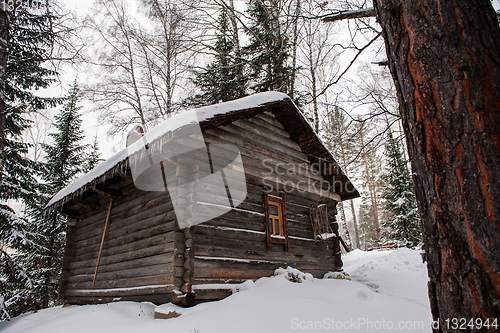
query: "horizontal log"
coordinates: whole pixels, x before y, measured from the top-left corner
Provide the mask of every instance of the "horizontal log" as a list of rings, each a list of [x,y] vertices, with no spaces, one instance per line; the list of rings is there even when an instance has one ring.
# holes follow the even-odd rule
[[[150,223],[147,224],[146,228],[137,230],[133,229],[129,230],[121,234],[116,234],[114,238],[110,238],[106,237],[104,243],[104,251],[108,251],[115,247],[130,244],[134,242],[143,240],[156,235],[173,233],[173,230],[176,222],[165,220],[160,216],[156,219],[145,221]],[[96,241],[97,235],[92,238],[74,243],[76,247],[75,255],[81,254],[96,248],[96,246],[101,243]],[[173,240],[173,236],[170,236]]]
[[[276,126],[276,125],[264,120],[259,117],[255,116],[247,119],[248,122],[268,129],[268,130],[272,131],[276,134],[288,139],[290,138],[290,134],[281,127]]]
[[[152,276],[156,275],[171,276],[174,272],[174,266],[170,263],[165,264],[153,265],[144,267],[124,269],[123,270],[108,272],[102,272],[98,271],[96,281],[112,281],[122,279],[127,279],[139,277]],[[92,272],[88,274],[72,275],[68,277],[68,281],[71,283],[92,281],[93,279],[94,273]]]
[[[223,207],[216,205],[200,202],[198,202],[194,211],[193,211],[196,215],[194,220],[195,222],[202,221],[209,221],[214,216],[220,216],[219,214],[224,212]],[[239,209],[233,209],[221,216],[231,215],[235,218],[242,219],[246,221],[252,221],[258,219],[262,220],[264,215],[260,213]]]
[[[122,197],[114,200],[113,207],[113,213],[116,214],[126,211],[127,206],[125,205],[129,202],[142,198],[146,195],[148,199],[156,197],[161,193],[147,192],[141,190],[137,190],[135,186],[132,184],[125,187],[122,191],[126,192],[128,187],[132,186],[135,190],[128,193]],[[82,221],[78,224],[84,226],[83,220],[88,220],[91,222],[94,220],[90,219],[98,213],[107,213],[107,210],[109,202],[109,198],[103,198],[107,202],[100,201],[99,203],[100,207],[95,211],[86,211],[82,216]]]
[[[308,177],[314,179],[322,179],[321,174],[315,170],[307,160],[297,158],[296,156],[291,156],[284,153],[267,148],[260,147],[259,145],[252,143],[240,149],[243,162],[245,168],[248,166],[253,166],[257,167],[265,165],[267,171],[271,166],[273,171],[284,173],[292,173],[297,174],[303,177]],[[217,143],[221,144],[226,143],[231,143],[217,136],[210,136],[210,134],[206,140],[210,143]],[[267,163],[264,165],[264,161]]]
[[[308,207],[312,204],[322,200],[326,202],[331,199],[319,196],[318,194],[313,193],[304,191],[300,191],[295,188],[286,187],[282,184],[270,181],[266,181],[265,184],[262,179],[250,174],[246,174],[247,186],[247,191],[252,194],[261,195],[264,187],[268,187],[269,194],[279,196],[281,191],[285,191],[287,204],[292,203]],[[272,186],[272,191],[270,191],[269,185]]]
[[[286,262],[287,265],[294,266],[301,264],[306,264],[310,263],[321,267],[322,264],[331,261],[333,262],[334,252],[331,248],[327,250],[319,251],[317,249],[307,248],[291,248],[290,251],[283,251],[282,246],[274,246],[269,250],[254,250],[231,248],[224,246],[218,246],[207,244],[201,244],[196,246],[196,257],[233,258],[239,260],[270,261],[281,262]]]
[[[231,289],[195,289],[195,294],[196,300],[201,300],[205,301],[212,300],[220,300],[225,298],[231,295],[232,293]]]
[[[196,243],[197,255],[201,245],[225,248],[229,250],[240,249],[251,252],[264,253],[268,253],[265,251],[274,251],[275,249],[271,250],[267,250],[264,241],[252,241],[244,239],[238,239],[222,237],[227,234],[211,235],[202,235],[200,229],[200,234],[197,234],[195,238]],[[327,242],[315,242],[311,240],[303,240],[290,237],[289,241],[290,245],[290,252],[308,253],[318,255],[316,256],[321,256],[323,252],[333,247],[333,241]],[[277,250],[281,251],[281,245],[276,245]],[[264,235],[261,236],[265,239]]]
[[[245,131],[243,133],[247,132],[253,134],[250,138],[251,140],[254,136],[262,137],[274,142],[277,142],[281,144],[297,151],[301,152],[301,149],[299,145],[288,137],[278,134],[278,128],[269,128],[249,121],[245,119],[241,119],[236,121],[231,124]],[[245,137],[245,134],[242,135]],[[227,129],[227,127],[224,128]]]
[[[163,254],[132,260],[128,260],[119,262],[115,262],[111,264],[104,264],[100,263],[98,270],[99,274],[107,272],[114,272],[123,270],[141,268],[145,268],[149,266],[154,266],[168,264],[174,265],[173,251],[169,254],[171,255]],[[71,275],[93,274],[95,269],[95,264],[92,268],[92,266],[77,268],[71,270]]]
[[[96,281],[95,288],[92,287],[92,280],[83,282],[76,282],[68,283],[68,289],[74,289],[78,290],[83,289],[99,289],[122,288],[127,288],[148,285],[158,285],[169,284],[173,283],[174,279],[172,275],[168,275],[162,274],[163,275],[145,276],[122,279],[104,280],[100,280]]]
[[[149,286],[140,286],[129,288],[117,289],[117,288],[109,290],[105,289],[93,289],[73,290],[69,290],[67,296],[88,297],[112,297],[135,296],[140,296],[160,294],[166,294],[170,293],[174,290],[174,286],[171,284],[167,285]]]
[[[239,219],[237,216],[233,216],[230,214],[226,214],[218,217],[199,225],[202,226],[206,226],[234,228],[245,230],[255,231],[260,232],[264,232],[264,216],[260,219],[251,219],[247,221]]]
[[[236,240],[242,240],[254,242],[265,242],[265,233],[248,232],[243,230],[239,230],[234,228],[229,229],[209,228],[202,225],[199,225],[196,230],[196,240],[203,235],[206,236],[212,236],[228,238]]]
[[[155,216],[138,221],[133,224],[130,224],[123,227],[116,228],[116,227],[106,233],[105,242],[105,246],[109,248],[118,245],[124,244],[124,242],[129,242],[140,239],[142,237],[148,237],[148,231],[154,230],[151,235],[155,235],[160,233],[160,231],[166,233],[172,231],[176,223],[171,219],[175,216],[174,212],[168,212],[170,213]],[[93,246],[101,241],[102,234],[97,233],[88,238],[77,241],[73,244],[78,248],[78,253],[84,252],[86,247]],[[119,221],[113,221],[113,223],[119,225]]]
[[[267,122],[273,126],[284,130],[284,126],[283,125],[280,121],[275,118],[274,114],[273,114],[269,112],[266,112],[255,115],[254,117],[265,121],[266,122]]]
[[[293,261],[287,261],[282,259],[276,260],[271,260],[263,259],[255,260],[236,258],[233,259],[225,257],[217,258],[219,257],[209,257],[197,256],[195,259],[195,268],[221,268],[239,270],[274,269],[281,267],[285,268],[289,266],[293,267],[305,272],[312,270],[323,270],[330,265],[333,268],[334,261],[334,257],[320,259],[316,258],[312,260],[305,260],[302,258],[297,258]]]
[[[147,301],[159,305],[171,302],[172,300],[172,292],[167,294],[144,295],[132,296],[103,297],[96,296],[94,297],[79,297],[75,296],[67,297],[63,299],[65,304],[79,305],[92,304],[102,304],[120,301],[125,301],[142,302]]]
[[[124,228],[143,220],[167,213],[173,211],[173,206],[171,202],[165,202],[147,210],[137,209],[136,215],[132,210],[129,214],[125,214],[118,216],[112,212],[110,218],[109,232],[112,232],[116,229]],[[77,228],[76,230],[75,241],[77,241],[97,235],[102,235],[102,229],[104,224],[105,216],[103,220],[97,220],[90,224],[82,228]]]
[[[140,235],[134,234],[120,239],[123,244],[112,247],[107,247],[105,243],[102,255],[103,258],[109,256],[119,254],[127,253],[151,246],[170,243],[174,241],[174,237],[173,232],[162,233],[162,230],[157,230],[155,226],[152,231],[145,230],[145,235],[149,236],[144,238],[144,235]],[[97,253],[99,249],[99,245],[92,245],[94,246],[87,247],[85,252],[77,252],[74,257],[76,261],[88,260],[97,257]],[[131,239],[138,239],[135,241],[127,241],[128,237]],[[157,231],[160,234],[156,234]]]
[[[258,137],[251,133],[248,135],[255,136],[251,139],[247,137],[243,138],[240,132],[239,134],[240,129],[234,126],[229,125],[229,127],[221,128],[212,128],[207,130],[204,134],[207,142],[210,143],[230,143],[239,147],[241,151],[247,151],[255,153],[267,155],[271,152],[275,152],[277,158],[282,158],[285,162],[291,158],[301,162],[308,162],[306,155],[300,152],[275,142],[266,142],[265,138]]]
[[[249,270],[247,269],[238,270],[234,269],[218,268],[200,268],[195,265],[195,271],[194,273],[196,277],[219,277],[222,279],[257,279],[261,277],[268,276],[272,276],[274,273],[274,268],[266,270],[264,269]]]
[[[169,243],[163,243],[158,245],[150,246],[131,252],[122,253],[120,254],[101,257],[100,266],[109,265],[115,263],[120,263],[130,261],[139,261],[143,259],[148,257],[161,255],[164,256],[174,256],[174,243],[173,242]],[[82,268],[95,268],[96,263],[97,253],[94,258],[86,260],[80,261],[73,260],[69,265],[71,271],[76,270]]]
[[[195,277],[194,282],[193,286],[195,291],[196,292],[201,289],[207,288],[208,287],[204,285],[211,284],[218,284],[222,287],[233,287],[246,281],[248,280],[246,279],[222,279],[218,277],[212,278]],[[198,287],[195,286],[200,286]]]

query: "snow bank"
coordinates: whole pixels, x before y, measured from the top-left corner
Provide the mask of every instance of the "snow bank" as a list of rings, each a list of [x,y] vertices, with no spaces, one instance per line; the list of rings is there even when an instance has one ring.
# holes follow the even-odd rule
[[[344,270],[349,273],[352,280],[362,283],[376,292],[391,296],[397,297],[416,304],[422,307],[426,307],[430,308],[427,291],[427,284],[428,278],[426,265],[422,263],[421,254],[417,251],[405,248],[400,248],[392,251],[383,250],[366,252],[359,250],[355,250],[343,256]]]
[[[296,282],[300,283],[304,281],[313,282],[314,280],[313,276],[309,273],[304,273],[297,269],[295,269],[289,266],[287,269],[279,268],[275,270],[274,275],[274,276],[278,276],[282,275],[287,280],[292,282]]]
[[[163,305],[162,312],[176,311],[183,314],[176,318],[154,320],[155,305],[150,303],[120,302],[102,305],[58,307],[40,311],[36,313],[16,318],[9,322],[0,323],[0,330],[4,333],[101,333],[134,333],[138,332],[159,333],[171,332],[232,333],[319,331],[360,332],[430,332],[431,318],[426,289],[427,277],[418,252],[406,249],[388,251],[354,252],[344,257],[345,270],[351,274],[352,281],[341,279],[314,279],[313,283],[292,283],[285,278],[285,269],[281,275],[246,282],[238,286],[238,292],[221,301],[200,304],[191,308],[180,308],[171,304]]]

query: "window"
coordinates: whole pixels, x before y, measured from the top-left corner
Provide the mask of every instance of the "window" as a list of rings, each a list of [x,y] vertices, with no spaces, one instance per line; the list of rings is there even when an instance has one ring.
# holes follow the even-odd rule
[[[271,195],[264,191],[264,193],[265,228],[266,232],[267,248],[270,249],[272,243],[281,244],[285,244],[285,250],[288,251],[289,249],[288,232],[287,227],[286,210],[285,193],[281,191],[281,196],[279,197]]]
[[[284,236],[283,226],[282,207],[280,203],[270,202],[268,202],[269,223],[269,227],[270,227],[269,231],[272,236]]]

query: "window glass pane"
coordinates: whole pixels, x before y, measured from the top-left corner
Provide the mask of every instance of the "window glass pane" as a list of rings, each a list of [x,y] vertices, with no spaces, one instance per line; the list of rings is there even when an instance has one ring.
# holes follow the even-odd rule
[[[278,219],[274,219],[275,231],[275,235],[279,235],[280,234],[279,225],[279,221]]]
[[[271,215],[278,216],[278,206],[272,205],[270,203],[269,208],[269,214]]]
[[[271,217],[269,220],[269,233],[272,234],[273,234],[273,220]]]

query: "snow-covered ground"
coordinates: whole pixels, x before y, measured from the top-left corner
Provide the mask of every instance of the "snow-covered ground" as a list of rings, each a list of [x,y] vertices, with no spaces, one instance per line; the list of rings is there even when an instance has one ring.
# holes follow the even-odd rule
[[[306,279],[301,283],[290,282],[282,275],[247,282],[239,286],[239,292],[221,301],[201,304],[190,308],[180,308],[171,304],[162,306],[182,313],[180,317],[168,319],[154,319],[155,305],[150,303],[122,302],[100,305],[59,307],[47,309],[0,323],[0,331],[7,333],[133,333],[180,332],[219,333],[323,331],[352,332],[431,332],[431,319],[429,303],[427,297],[427,272],[418,252],[407,249],[365,252],[357,250],[343,256],[345,270],[353,280],[329,279]]]

